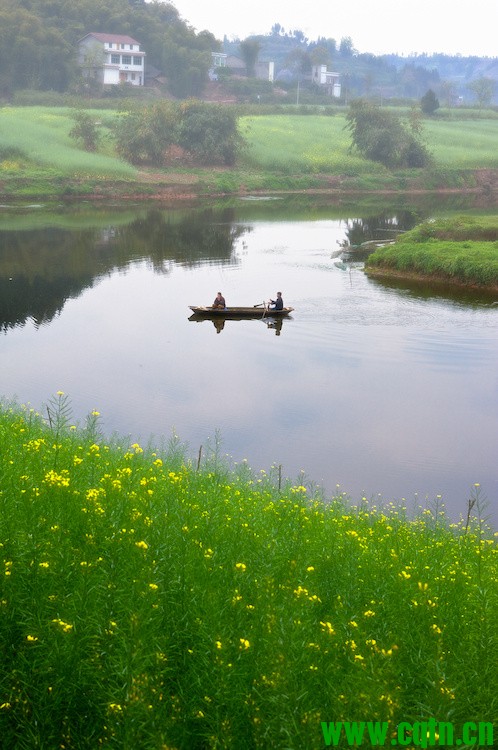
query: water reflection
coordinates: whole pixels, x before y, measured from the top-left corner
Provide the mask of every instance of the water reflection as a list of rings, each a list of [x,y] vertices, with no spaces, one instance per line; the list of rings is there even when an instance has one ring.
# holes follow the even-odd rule
[[[497,305],[496,292],[476,287],[459,287],[442,281],[418,279],[394,278],[371,276],[370,280],[372,284],[384,290],[401,294],[411,299],[443,301],[455,307],[479,309]]]
[[[234,209],[227,208],[214,218],[212,210],[177,215],[155,209],[123,226],[111,224],[105,227],[73,230],[59,227],[26,230],[18,229],[0,231],[0,331],[21,326],[31,319],[37,327],[49,322],[60,313],[68,299],[77,297],[94,285],[95,281],[127,268],[132,263],[146,259],[156,273],[168,274],[172,264],[180,264],[188,268],[207,263],[236,264],[238,259],[234,252],[234,244],[241,235],[250,231],[250,227],[237,224],[234,219]]]
[[[220,333],[224,330],[226,322],[239,322],[251,320],[263,323],[267,329],[273,331],[276,336],[280,336],[283,326],[284,319],[281,317],[262,316],[261,313],[255,313],[251,319],[247,315],[243,316],[232,316],[226,319],[218,315],[208,316],[210,315],[200,315],[194,313],[187,319],[191,322],[195,322],[200,323],[206,321],[212,323],[217,333]],[[293,320],[288,315],[285,320]]]
[[[348,219],[346,222],[346,229],[345,233],[347,245],[352,249],[358,248],[366,242],[379,240],[394,239],[399,233],[407,231],[415,227],[422,219],[422,212],[404,209],[396,212],[385,212],[361,218]]]
[[[339,209],[301,196],[286,207],[285,201],[251,202],[214,209],[172,211],[143,208],[85,216],[75,213],[36,216],[8,217],[0,211],[0,309],[1,343],[0,393],[40,406],[59,388],[70,394],[77,420],[96,407],[103,415],[103,430],[146,440],[152,435],[167,435],[173,426],[194,451],[219,429],[228,451],[237,461],[244,457],[257,469],[282,462],[286,476],[296,477],[301,469],[329,491],[338,483],[348,492],[394,498],[442,494],[458,513],[469,486],[480,481],[494,506],[498,497],[496,470],[496,336],[498,321],[494,307],[454,291],[446,297],[433,289],[417,289],[403,282],[384,283],[355,268],[362,250],[353,247],[350,259],[337,266],[330,253],[341,242],[363,244],[409,227],[418,217],[418,209]],[[203,326],[191,325],[189,303],[212,299],[217,289],[246,307],[279,288],[296,309],[290,324],[281,319],[205,321]]]

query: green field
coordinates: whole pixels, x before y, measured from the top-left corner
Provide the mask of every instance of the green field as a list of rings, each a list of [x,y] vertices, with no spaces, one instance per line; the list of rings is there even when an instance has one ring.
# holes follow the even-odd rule
[[[280,115],[280,116],[247,117],[241,119],[241,129],[249,145],[246,160],[253,166],[261,169],[291,172],[326,172],[349,175],[387,172],[383,166],[349,153],[350,137],[345,127],[346,120],[343,114],[332,117]],[[424,137],[433,156],[436,166],[454,169],[498,168],[498,119],[476,119],[459,121],[433,120],[424,122]]]
[[[89,110],[94,116],[100,136],[98,152],[90,153],[68,135],[74,124],[74,109],[58,107],[7,107],[0,108],[0,192],[6,195],[50,195],[106,192],[116,195],[115,182],[119,181],[121,191],[134,190],[150,193],[163,177],[165,183],[181,173],[189,173],[193,180],[191,190],[201,193],[237,193],[243,185],[245,190],[293,190],[338,187],[339,181],[345,180],[344,186],[351,190],[375,191],[380,189],[407,190],[415,179],[417,189],[465,188],[472,185],[472,171],[478,169],[498,169],[498,118],[446,119],[425,121],[425,139],[434,158],[432,166],[425,170],[407,170],[391,172],[381,165],[350,152],[350,141],[344,113],[340,112],[332,116],[286,114],[240,117],[239,124],[246,143],[235,168],[218,170],[178,163],[169,168],[153,164],[154,179],[141,183],[136,169],[116,157],[112,123],[119,114],[116,110]]]
[[[474,120],[448,121],[435,121],[430,120],[425,122],[425,131],[428,144],[438,165],[454,168],[498,168],[498,119],[476,119]]]
[[[5,107],[0,110],[0,178],[21,173],[28,174],[36,170],[51,170],[56,174],[68,177],[81,177],[90,176],[102,179],[133,178],[136,173],[135,168],[116,158],[109,129],[105,125],[105,121],[116,116],[114,111],[94,111],[96,121],[103,123],[100,129],[102,144],[99,153],[90,153],[82,149],[68,134],[75,123],[72,117],[73,110],[66,108],[30,107],[23,108]]]
[[[384,172],[384,167],[364,159],[360,156],[349,154],[350,137],[345,128],[346,120],[342,115],[333,117],[281,115],[277,116],[245,117],[241,119],[240,125],[241,131],[248,144],[248,150],[244,159],[250,166],[267,171],[283,172],[292,174],[302,172],[313,173],[326,172],[351,175]]]
[[[67,397],[59,392],[45,410],[45,421],[30,408],[0,404],[0,645],[0,733],[3,748],[83,750],[137,748],[141,750],[314,750],[323,746],[320,721],[387,721],[393,730],[398,723],[434,718],[460,726],[464,722],[494,722],[498,714],[498,590],[498,550],[492,534],[478,519],[450,524],[440,506],[423,510],[411,521],[400,507],[377,508],[365,499],[354,508],[343,495],[326,502],[303,485],[278,483],[278,475],[255,474],[243,463],[228,469],[215,449],[198,465],[190,463],[176,439],[160,451],[121,440],[105,441],[99,434],[97,411],[80,427],[72,425]],[[479,485],[468,490],[480,513]]]

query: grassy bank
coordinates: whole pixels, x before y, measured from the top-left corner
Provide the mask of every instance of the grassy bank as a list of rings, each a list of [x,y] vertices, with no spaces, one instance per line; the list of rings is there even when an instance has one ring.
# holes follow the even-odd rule
[[[264,191],[324,190],[369,192],[383,190],[492,189],[498,177],[498,119],[450,120],[434,120],[426,124],[427,141],[435,160],[429,169],[391,172],[382,166],[349,152],[349,140],[344,112],[330,117],[314,115],[281,115],[244,116],[240,118],[240,129],[248,145],[234,169],[187,168],[180,162],[169,166],[139,171],[116,157],[112,126],[119,114],[117,110],[91,110],[97,123],[100,137],[98,153],[87,153],[68,135],[74,124],[72,107],[5,107],[0,110],[0,194],[4,196],[52,196],[90,195],[115,196],[186,195]],[[484,183],[477,171],[487,173]]]
[[[481,286],[498,291],[498,225],[495,219],[490,218],[478,220],[470,217],[461,217],[457,219],[441,219],[424,223],[399,237],[394,244],[377,249],[366,261],[365,268],[370,273],[388,273],[393,271],[399,274],[416,275],[460,284]]]
[[[440,512],[427,510],[411,521],[397,508],[350,507],[342,496],[325,504],[300,485],[278,488],[277,478],[251,472],[244,463],[229,470],[214,453],[192,466],[175,440],[162,452],[99,437],[97,412],[82,427],[72,428],[66,396],[58,393],[42,419],[30,409],[5,404],[0,408],[1,472],[0,555],[1,559],[0,630],[3,658],[0,667],[0,736],[5,747],[88,748],[251,749],[324,747],[319,721],[387,720],[392,724],[432,717],[456,723],[495,720],[498,709],[497,673],[498,561],[496,544],[477,523],[450,525]]]

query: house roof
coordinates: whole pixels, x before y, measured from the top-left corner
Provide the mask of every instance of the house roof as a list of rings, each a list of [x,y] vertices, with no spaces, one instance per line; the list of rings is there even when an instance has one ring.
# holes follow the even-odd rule
[[[88,37],[93,37],[99,41],[103,42],[107,42],[131,44],[140,44],[137,40],[129,36],[125,35],[110,34],[98,32],[90,32],[80,39],[79,41],[82,41]]]

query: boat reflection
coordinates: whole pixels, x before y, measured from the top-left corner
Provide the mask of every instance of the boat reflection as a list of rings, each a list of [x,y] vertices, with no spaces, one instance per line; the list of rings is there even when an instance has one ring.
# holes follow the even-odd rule
[[[283,326],[284,318],[278,317],[267,316],[263,318],[260,314],[248,319],[248,316],[231,316],[226,318],[218,315],[202,315],[194,313],[187,319],[192,322],[199,322],[210,321],[214,326],[216,333],[220,333],[225,327],[226,322],[249,320],[257,320],[264,324],[266,328],[274,331],[276,336],[280,336]],[[287,316],[285,320],[290,320],[293,319]]]

